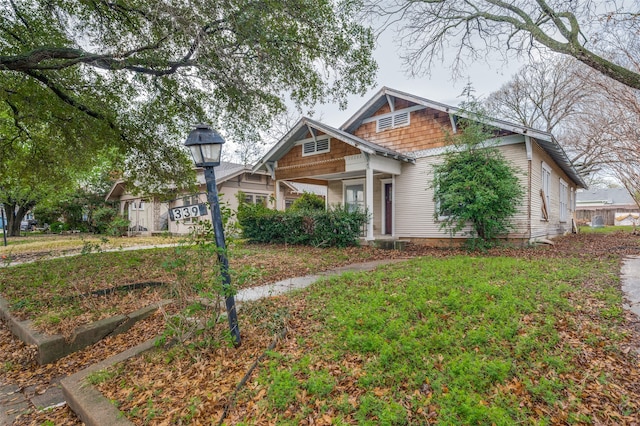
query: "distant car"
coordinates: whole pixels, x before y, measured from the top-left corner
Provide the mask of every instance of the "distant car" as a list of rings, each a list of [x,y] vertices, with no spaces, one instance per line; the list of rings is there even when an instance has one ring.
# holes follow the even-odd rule
[[[30,231],[37,225],[37,221],[32,219],[31,220],[27,220],[21,221],[20,230],[23,231]]]

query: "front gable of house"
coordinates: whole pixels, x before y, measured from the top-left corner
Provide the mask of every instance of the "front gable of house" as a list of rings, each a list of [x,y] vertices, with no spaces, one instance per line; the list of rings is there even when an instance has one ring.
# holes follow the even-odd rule
[[[320,131],[315,131],[313,136],[309,131],[302,137],[294,142],[289,151],[280,158],[277,162],[276,179],[291,179],[300,178],[310,175],[327,175],[345,172],[345,157],[358,155],[362,152],[357,148],[337,138],[328,135]]]
[[[440,147],[446,144],[445,138],[447,133],[451,133],[453,129],[450,115],[446,112],[431,108],[400,98],[390,97],[389,101],[368,117],[362,120],[362,124],[353,131],[354,135],[377,144],[386,148],[405,153]]]

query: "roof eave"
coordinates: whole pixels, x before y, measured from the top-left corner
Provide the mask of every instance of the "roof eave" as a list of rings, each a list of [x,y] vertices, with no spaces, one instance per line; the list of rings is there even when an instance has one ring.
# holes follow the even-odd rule
[[[123,193],[124,191],[124,180],[119,180],[114,183],[109,191],[106,195],[105,197],[105,201],[116,201],[116,199],[112,200],[110,200],[117,187],[120,186],[123,188]]]
[[[277,161],[282,155],[278,156],[280,151],[285,149],[290,143],[291,138],[299,131],[301,127],[306,125],[306,117],[301,117],[296,124],[259,160],[256,163],[251,170],[255,173],[257,171],[264,169],[265,165],[269,162],[273,161]]]
[[[550,139],[551,140],[537,139],[538,143],[544,151],[548,153],[567,175],[568,177],[574,181],[579,188],[587,189],[588,186],[582,177],[575,168],[564,150],[555,139],[552,135]]]

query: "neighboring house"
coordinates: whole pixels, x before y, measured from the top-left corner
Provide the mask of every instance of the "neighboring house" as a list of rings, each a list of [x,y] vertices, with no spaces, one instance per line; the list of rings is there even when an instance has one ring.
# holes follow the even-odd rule
[[[446,147],[446,133],[456,133],[459,118],[465,115],[462,110],[417,96],[384,87],[339,129],[304,117],[257,163],[253,170],[268,172],[276,182],[276,205],[282,210],[285,197],[281,190],[283,182],[302,182],[326,186],[328,205],[341,204],[349,208],[367,209],[371,217],[364,234],[367,240],[390,238],[429,244],[440,244],[450,241],[449,233],[439,229],[440,223],[434,216],[436,206],[430,186],[434,164],[441,162]],[[491,120],[501,136],[495,140],[501,152],[519,171],[519,178],[526,194],[517,214],[513,219],[516,228],[508,237],[527,242],[556,236],[572,230],[576,189],[587,187],[552,134],[497,120]],[[452,238],[460,240],[466,237],[460,235]]]
[[[626,224],[633,225],[633,218],[629,215],[638,213],[640,209],[626,188],[600,188],[589,190],[581,190],[577,192],[576,213],[576,218],[579,224],[589,224],[595,216],[601,216],[603,220],[604,225],[611,226],[621,224]]]
[[[327,188],[322,185],[318,185],[289,181],[280,181],[279,184],[280,192],[282,196],[280,200],[280,204],[276,205],[275,207],[281,210],[289,209],[295,200],[305,193],[309,193],[317,195],[325,199],[325,204],[327,199]]]
[[[126,190],[124,182],[120,181],[114,184],[107,196],[107,201],[120,201],[120,213],[130,220],[129,233],[146,234],[164,232],[169,232],[173,234],[185,234],[189,232],[193,223],[196,219],[189,219],[178,221],[172,221],[169,217],[169,209],[182,206],[207,202],[206,186],[204,175],[204,169],[199,168],[197,172],[198,193],[185,193],[170,201],[163,201],[143,195],[134,195]],[[237,193],[243,191],[246,202],[255,203],[263,203],[268,206],[272,206],[274,182],[266,172],[252,172],[250,167],[223,161],[219,166],[215,167],[216,181],[220,202],[236,212],[238,206]],[[203,220],[210,220],[210,214],[199,218]]]

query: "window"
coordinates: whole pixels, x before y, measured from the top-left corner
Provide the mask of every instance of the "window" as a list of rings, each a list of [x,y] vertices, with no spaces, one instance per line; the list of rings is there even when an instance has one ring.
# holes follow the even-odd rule
[[[549,220],[550,208],[550,194],[551,172],[551,168],[547,164],[543,162],[542,165],[542,176],[541,174],[542,182],[541,195],[542,201],[541,214],[543,220]]]
[[[344,182],[344,201],[345,209],[350,212],[355,211],[366,212],[365,195],[365,186],[363,180],[357,181]],[[365,236],[367,224],[365,223],[360,231],[360,236]]]
[[[441,202],[440,198],[436,198],[435,201],[435,211],[436,211],[438,215],[437,220],[439,221],[443,221],[449,218],[450,214],[450,211],[441,209]]]
[[[304,156],[317,154],[321,153],[325,153],[330,151],[330,138],[326,138],[313,140],[302,143],[302,155]]]
[[[364,184],[356,184],[354,185],[347,185],[345,188],[345,206],[347,211],[356,211],[358,210],[363,212],[367,209],[365,208],[364,193]]]
[[[559,218],[561,222],[567,222],[568,198],[568,184],[564,180],[560,179],[559,184],[559,210],[560,208],[559,214]]]
[[[390,115],[386,115],[379,118],[376,122],[376,131],[379,132],[390,129],[406,126],[410,124],[410,111],[404,111],[406,112],[401,112]]]
[[[288,210],[293,204],[295,200],[293,199],[285,199],[285,210]]]
[[[140,200],[140,201],[133,200],[130,205],[130,209],[133,211],[140,210],[140,211],[144,210],[145,206],[145,205],[144,201]]]
[[[189,195],[182,197],[183,205],[184,206],[192,205],[201,203],[200,202],[199,197],[198,195]]]
[[[257,194],[245,193],[244,196],[244,202],[248,204],[261,204],[266,206],[267,204],[268,196],[264,194]]]

